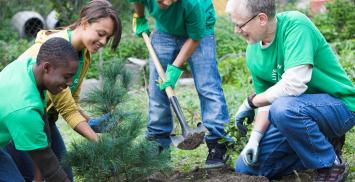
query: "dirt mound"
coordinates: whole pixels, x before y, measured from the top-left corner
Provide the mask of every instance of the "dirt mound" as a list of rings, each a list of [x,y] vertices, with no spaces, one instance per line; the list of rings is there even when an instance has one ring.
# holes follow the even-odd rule
[[[232,168],[224,169],[208,169],[196,168],[196,169],[187,173],[182,173],[177,171],[167,174],[157,173],[149,177],[148,181],[151,182],[265,182],[270,181],[266,177],[260,176],[251,176],[243,174],[236,173]],[[283,178],[276,180],[282,182],[303,182],[312,181],[313,175],[312,171],[305,171],[303,172],[299,172],[292,175],[281,177]]]
[[[256,176],[250,176],[242,174],[239,174],[235,173],[233,169],[208,169],[196,168],[196,169],[192,171],[187,173],[183,173],[176,171],[167,175],[161,174],[162,173],[157,173],[151,176],[148,181],[153,182],[207,182],[244,182],[248,181],[249,182],[264,182],[269,181],[266,177]]]

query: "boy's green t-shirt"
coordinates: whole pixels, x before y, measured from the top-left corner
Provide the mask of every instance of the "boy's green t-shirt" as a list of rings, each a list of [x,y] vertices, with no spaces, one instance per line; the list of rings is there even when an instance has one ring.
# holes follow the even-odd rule
[[[311,81],[307,84],[308,88],[306,93],[327,93],[342,100],[351,111],[355,111],[355,87],[340,64],[335,54],[322,35],[308,17],[298,11],[290,11],[277,14],[277,28],[275,37],[272,43],[267,48],[262,48],[260,43],[252,44],[248,45],[246,55],[247,65],[252,75],[254,87],[257,93],[263,92],[275,84],[280,80],[283,73],[288,69],[297,66],[308,64],[313,66]]]
[[[216,21],[216,16],[214,8],[211,0],[179,0],[171,5],[166,9],[160,9],[156,0],[129,0],[129,2],[137,2],[143,4],[146,8],[151,16],[154,17],[156,24],[156,29],[159,31],[170,34],[175,36],[188,37],[194,40],[200,40],[205,36],[214,34],[214,25]]]
[[[0,108],[0,147],[7,145],[12,140],[16,149],[25,151],[38,149],[48,146],[47,136],[44,130],[45,123],[42,118],[44,111],[45,104],[37,87],[32,68],[36,61],[34,58],[25,58],[22,60],[16,60],[4,68],[0,73],[0,93],[1,97]]]

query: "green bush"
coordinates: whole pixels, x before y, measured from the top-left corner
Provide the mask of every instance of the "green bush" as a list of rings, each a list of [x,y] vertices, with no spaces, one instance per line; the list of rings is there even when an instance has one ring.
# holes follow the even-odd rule
[[[117,52],[119,57],[122,58],[134,57],[144,59],[148,58],[148,50],[142,38],[135,37],[132,35],[125,35],[123,38],[122,42],[121,42]]]
[[[350,39],[352,40],[347,40],[343,41],[335,42],[331,44],[335,49],[339,56],[339,60],[344,69],[354,84],[355,80],[355,63],[354,65],[355,59],[354,53],[355,47],[355,39]]]
[[[332,42],[336,40],[340,40],[355,39],[355,20],[354,1],[352,0],[335,0],[330,2],[326,4],[327,13],[321,14],[316,15],[313,19],[313,21],[326,38],[328,42]]]
[[[0,40],[0,71],[8,64],[13,61],[17,59],[31,44],[30,42],[25,39],[15,40],[13,39],[8,42],[7,42]]]
[[[220,58],[227,54],[243,52],[245,52],[246,46],[247,45],[245,40],[244,40],[235,33],[234,32],[234,24],[230,21],[228,17],[224,16],[222,16],[217,18],[217,21],[215,26],[216,44],[217,58]]]
[[[5,19],[1,21],[0,22],[0,26],[3,27],[5,27],[0,29],[0,41],[7,42],[8,42],[15,39],[19,39],[19,35],[18,34],[11,26],[10,19]]]

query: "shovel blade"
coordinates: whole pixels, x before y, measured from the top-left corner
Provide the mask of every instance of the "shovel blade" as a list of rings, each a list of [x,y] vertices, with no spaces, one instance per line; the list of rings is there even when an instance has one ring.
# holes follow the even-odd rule
[[[174,146],[175,146],[180,149],[185,150],[192,150],[196,148],[201,144],[202,144],[204,140],[205,133],[204,131],[200,132],[195,132],[193,129],[192,132],[188,134],[184,137],[180,135],[178,136],[171,136],[171,140]]]

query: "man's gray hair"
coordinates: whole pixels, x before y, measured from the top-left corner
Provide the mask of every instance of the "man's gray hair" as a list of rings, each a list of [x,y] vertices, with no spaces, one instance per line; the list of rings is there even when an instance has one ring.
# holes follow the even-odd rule
[[[272,18],[275,17],[276,12],[275,5],[275,0],[229,0],[229,1],[226,8],[226,12],[231,13],[234,11],[238,11],[239,13],[244,15],[247,16],[253,16],[259,13],[265,13],[268,17]]]

